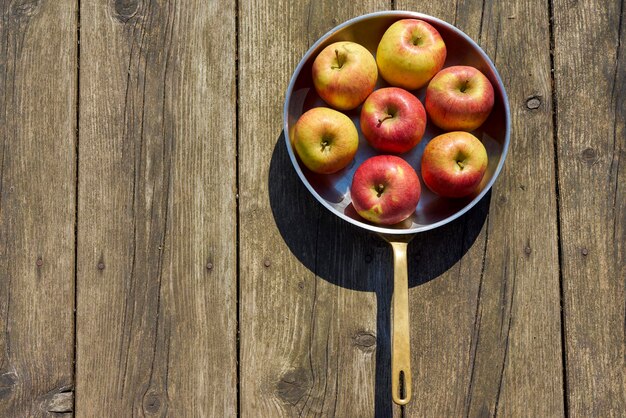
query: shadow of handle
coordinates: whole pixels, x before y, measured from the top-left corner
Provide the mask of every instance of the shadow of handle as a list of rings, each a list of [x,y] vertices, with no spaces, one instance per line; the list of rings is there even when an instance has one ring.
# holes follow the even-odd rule
[[[408,242],[390,241],[393,250],[394,258],[394,282],[393,305],[392,340],[391,352],[392,384],[392,398],[394,402],[399,405],[405,405],[410,401],[411,395],[410,339],[409,328],[408,291],[407,250]]]

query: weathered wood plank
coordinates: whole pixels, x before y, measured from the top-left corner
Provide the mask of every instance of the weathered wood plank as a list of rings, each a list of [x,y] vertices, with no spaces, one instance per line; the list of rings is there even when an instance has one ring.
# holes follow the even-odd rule
[[[625,1],[603,2],[599,1],[567,2],[554,0],[554,41],[555,80],[557,104],[559,199],[562,248],[562,267],[565,325],[568,405],[571,416],[623,416],[626,409],[626,342],[625,338],[626,288],[626,171],[624,167],[626,109],[624,105],[626,94],[626,35],[624,18]]]
[[[505,167],[493,190],[485,227],[476,221],[481,218],[464,217],[456,228],[437,230],[428,235],[418,236],[409,249],[417,260],[414,269],[420,276],[437,278],[410,291],[413,326],[411,330],[414,376],[414,401],[406,407],[406,416],[480,416],[500,414],[506,416],[557,416],[563,414],[562,375],[560,341],[559,287],[554,168],[552,129],[548,7],[546,2],[519,0],[505,4],[489,1],[397,2],[397,7],[428,13],[453,23],[477,41],[494,60],[508,91],[512,114],[511,146]],[[445,273],[433,274],[428,272],[447,259],[455,260],[461,259]],[[437,251],[432,251],[432,235],[445,242]],[[526,104],[530,97],[536,97],[540,104],[532,109]],[[481,230],[475,242],[468,241],[467,234],[477,230]]]
[[[258,2],[240,1],[240,71],[239,122],[240,144],[240,270],[241,412],[244,417],[272,416],[373,416],[376,411],[381,416],[391,415],[389,367],[389,287],[385,285],[391,278],[391,255],[387,245],[375,237],[350,227],[319,206],[300,182],[289,161],[281,133],[284,96],[291,72],[311,44],[333,26],[347,19],[371,11],[390,8],[390,4],[382,1],[353,2],[313,1],[306,3],[294,1]]]
[[[166,415],[171,416],[233,416],[236,412],[236,187],[235,8],[231,2],[107,1],[81,1],[80,164],[79,168],[77,358],[77,411],[86,416]]]
[[[76,69],[77,41],[76,2],[72,0],[57,1],[0,1],[0,322],[2,326],[0,337],[0,417],[56,416],[56,412],[72,413],[71,401],[60,408],[55,400],[59,395],[71,398],[73,389],[74,317],[74,247],[76,160]]]

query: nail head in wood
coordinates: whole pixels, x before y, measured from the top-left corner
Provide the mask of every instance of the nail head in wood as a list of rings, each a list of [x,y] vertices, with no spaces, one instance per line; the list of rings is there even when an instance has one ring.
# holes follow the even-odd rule
[[[39,267],[41,267],[43,265],[43,261],[42,258],[38,258],[36,261],[36,265]]]
[[[581,252],[583,256],[587,256],[588,254],[589,253],[587,248],[582,248]]]
[[[265,259],[264,261],[264,265],[265,267],[269,267],[271,265],[271,261],[269,259]]]

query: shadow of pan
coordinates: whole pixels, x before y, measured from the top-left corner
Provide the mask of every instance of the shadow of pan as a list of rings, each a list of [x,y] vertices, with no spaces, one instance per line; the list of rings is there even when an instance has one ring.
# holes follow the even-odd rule
[[[268,186],[271,209],[279,232],[293,255],[305,266],[317,276],[330,283],[352,290],[374,292],[377,297],[377,348],[376,357],[375,408],[377,418],[392,416],[390,365],[390,312],[393,289],[393,262],[391,248],[378,236],[344,221],[327,210],[310,194],[295,172],[286,149],[284,133],[280,134],[274,149],[269,167]],[[436,278],[456,264],[472,246],[484,225],[489,208],[491,191],[479,203],[459,219],[436,229],[417,234],[409,246],[408,261],[409,287],[418,286]]]

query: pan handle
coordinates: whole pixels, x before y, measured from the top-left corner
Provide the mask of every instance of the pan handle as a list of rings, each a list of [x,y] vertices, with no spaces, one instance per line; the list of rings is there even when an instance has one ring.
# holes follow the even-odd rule
[[[394,256],[394,277],[393,310],[391,356],[392,380],[392,398],[394,402],[399,405],[405,405],[411,400],[411,381],[410,350],[408,295],[407,248],[408,242],[390,242],[392,247]]]

